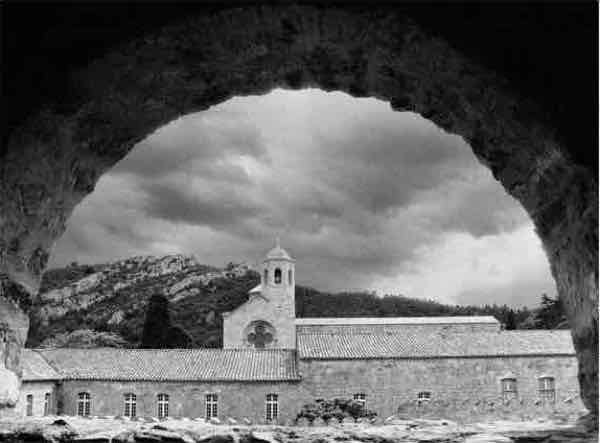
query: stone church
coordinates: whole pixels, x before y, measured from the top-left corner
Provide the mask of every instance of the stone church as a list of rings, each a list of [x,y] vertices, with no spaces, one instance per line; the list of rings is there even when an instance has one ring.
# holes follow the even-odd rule
[[[348,398],[362,402],[364,407],[384,418],[398,413],[419,414],[432,408],[450,418],[461,412],[492,411],[502,406],[513,411],[538,407],[577,411],[582,409],[578,391],[577,362],[569,331],[558,330],[505,331],[494,317],[295,318],[295,260],[278,244],[263,259],[260,285],[250,291],[248,301],[231,312],[224,314],[224,349],[176,349],[158,350],[103,348],[91,349],[51,349],[25,350],[23,358],[23,385],[17,410],[23,415],[54,415],[205,418],[211,420],[246,419],[256,423],[293,421],[303,405],[319,399]]]

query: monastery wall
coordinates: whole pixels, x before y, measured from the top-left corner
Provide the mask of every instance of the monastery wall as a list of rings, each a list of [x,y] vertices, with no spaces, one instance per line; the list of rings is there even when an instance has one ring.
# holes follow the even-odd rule
[[[446,418],[467,418],[480,415],[500,416],[506,411],[511,415],[522,412],[535,414],[543,409],[577,412],[584,408],[579,396],[579,387],[577,377],[577,361],[575,357],[548,356],[544,357],[388,359],[352,360],[300,360],[299,368],[303,378],[302,383],[313,398],[349,398],[358,393],[366,394],[367,408],[384,418],[399,413],[414,416],[432,414]],[[538,377],[543,374],[554,377],[556,397],[554,405],[542,402],[535,404],[538,399]],[[511,373],[517,379],[518,399],[503,406],[500,379]],[[431,392],[431,400],[417,405],[417,395],[423,391]]]
[[[247,418],[256,423],[265,423],[266,394],[278,394],[279,412],[279,423],[284,423],[295,418],[302,404],[307,403],[305,390],[300,383],[241,382],[220,383],[216,382],[128,382],[106,381],[64,381],[59,390],[59,397],[62,404],[62,413],[66,415],[77,415],[77,400],[79,392],[88,392],[91,397],[90,416],[124,415],[124,396],[128,393],[136,393],[136,415],[142,417],[157,417],[157,394],[169,394],[169,416],[174,417],[205,418],[206,394],[218,394],[218,418],[225,422],[229,417],[239,420]]]

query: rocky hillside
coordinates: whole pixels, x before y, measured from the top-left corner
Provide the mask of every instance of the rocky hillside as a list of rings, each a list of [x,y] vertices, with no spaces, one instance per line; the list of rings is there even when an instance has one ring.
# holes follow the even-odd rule
[[[220,314],[232,310],[247,300],[247,292],[259,283],[260,275],[244,264],[229,264],[224,269],[200,264],[193,257],[180,255],[134,257],[106,264],[92,265],[79,265],[75,263],[65,268],[50,270],[45,273],[38,299],[34,304],[28,346],[137,346],[140,342],[148,299],[155,294],[163,294],[169,300],[172,323],[181,328],[190,336],[194,347],[220,347],[222,343],[222,319]],[[379,297],[369,292],[327,294],[311,288],[296,286],[296,313],[298,317],[344,317],[365,316],[369,317],[459,315],[493,315],[509,329],[520,328],[553,328],[562,315],[548,297],[543,298],[540,310],[514,309],[505,306],[466,306],[446,305],[430,300],[415,299],[399,295]],[[546,317],[553,321],[544,323]]]
[[[245,301],[247,291],[258,283],[259,275],[243,264],[237,265],[231,264],[223,269],[199,264],[192,256],[168,255],[160,257],[136,257],[101,265],[72,265],[65,268],[48,271],[44,277],[40,294],[34,305],[28,343],[32,346],[56,344],[56,339],[74,331],[85,329],[118,334],[134,347],[139,340],[142,328],[147,301],[154,293],[164,294],[170,301],[173,320],[184,328],[193,338],[194,346],[220,346],[220,313],[230,310]]]

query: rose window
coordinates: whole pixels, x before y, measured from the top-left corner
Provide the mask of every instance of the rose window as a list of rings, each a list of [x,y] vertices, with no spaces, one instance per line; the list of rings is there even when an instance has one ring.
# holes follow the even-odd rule
[[[257,349],[261,349],[266,347],[274,341],[274,329],[268,323],[264,322],[257,322],[250,325],[249,330],[247,334],[247,341]]]

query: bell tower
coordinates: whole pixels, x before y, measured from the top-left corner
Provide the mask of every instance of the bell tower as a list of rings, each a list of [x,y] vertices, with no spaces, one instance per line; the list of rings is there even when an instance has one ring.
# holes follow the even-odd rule
[[[268,252],[262,263],[261,284],[261,293],[268,301],[270,314],[276,319],[278,334],[278,341],[277,346],[281,348],[295,348],[296,341],[295,332],[295,261],[280,244],[279,238],[277,238],[275,247]]]
[[[278,238],[276,244],[266,255],[258,267],[261,277],[261,281],[256,287],[249,291],[249,300],[229,313],[223,313],[223,348],[285,349],[295,349],[296,345],[295,304],[295,260],[281,246]]]

